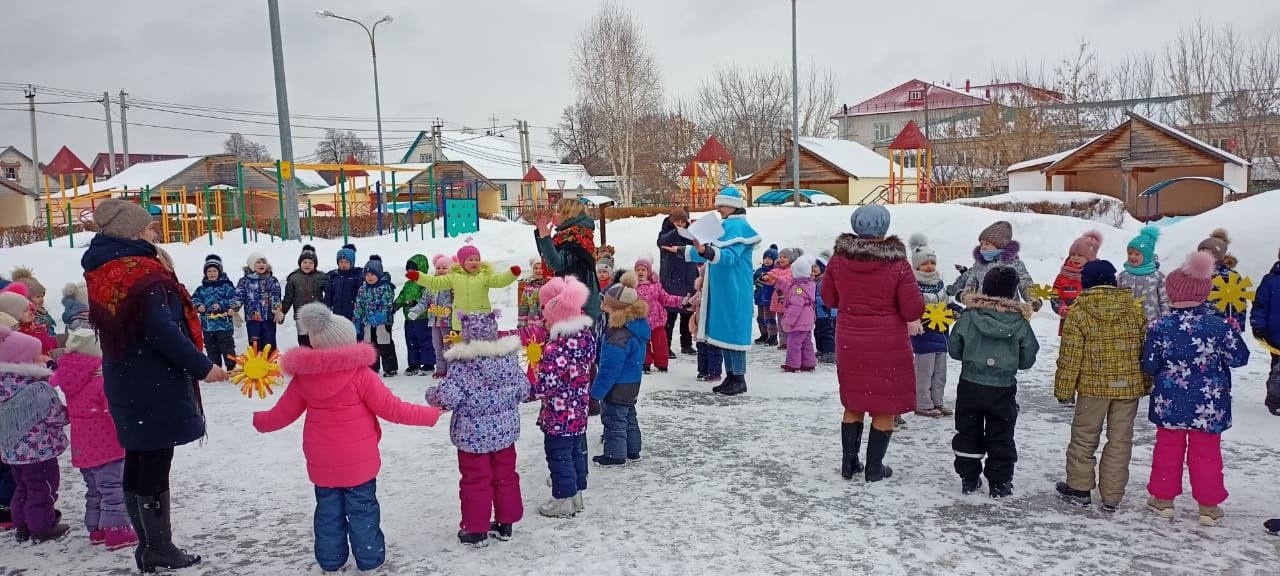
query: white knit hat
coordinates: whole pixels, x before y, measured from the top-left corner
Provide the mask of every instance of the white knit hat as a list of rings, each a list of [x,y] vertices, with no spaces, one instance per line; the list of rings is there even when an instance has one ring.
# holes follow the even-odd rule
[[[333,314],[329,308],[322,303],[315,302],[304,306],[297,313],[296,322],[305,332],[309,336],[311,347],[317,349],[336,347],[348,345],[356,343],[356,331],[353,323],[342,316]]]
[[[81,328],[69,331],[67,335],[66,346],[67,352],[75,352],[94,357],[101,357],[102,353],[97,335],[93,330]]]
[[[246,259],[246,268],[253,270],[256,264],[260,260],[267,261],[266,257],[263,253],[257,252],[251,252]]]

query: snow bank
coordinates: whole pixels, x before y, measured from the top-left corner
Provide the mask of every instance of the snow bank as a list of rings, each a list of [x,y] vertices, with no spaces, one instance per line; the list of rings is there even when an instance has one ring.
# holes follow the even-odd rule
[[[1243,275],[1251,277],[1256,285],[1277,260],[1277,251],[1280,247],[1280,235],[1275,231],[1280,215],[1280,192],[1259,194],[1248,198],[1227,203],[1220,207],[1196,216],[1186,218],[1162,228],[1163,234],[1159,242],[1159,252],[1163,261],[1178,263],[1216,228],[1226,229],[1232,240],[1230,250],[1240,261],[1238,269]]]
[[[1015,191],[986,197],[955,199],[952,203],[974,206],[980,206],[995,210],[1010,212],[1027,212],[1073,216],[1095,221],[1115,227],[1126,228],[1138,225],[1137,221],[1129,215],[1121,201],[1109,196],[1085,192],[1045,191]]]

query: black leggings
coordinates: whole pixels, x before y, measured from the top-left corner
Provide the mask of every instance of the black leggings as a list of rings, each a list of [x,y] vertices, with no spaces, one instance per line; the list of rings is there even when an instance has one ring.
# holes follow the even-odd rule
[[[174,448],[152,451],[136,451],[126,450],[123,477],[123,488],[125,492],[133,492],[140,496],[157,496],[169,491],[169,480],[171,465],[174,454]]]

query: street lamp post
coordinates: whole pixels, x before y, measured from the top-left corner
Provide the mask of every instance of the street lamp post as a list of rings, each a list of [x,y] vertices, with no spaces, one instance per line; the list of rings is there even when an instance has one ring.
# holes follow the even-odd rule
[[[320,19],[331,18],[351,22],[361,27],[367,34],[370,44],[372,58],[375,96],[379,161],[380,166],[385,164],[381,115],[376,46],[376,34],[377,26],[382,23],[392,23],[393,19],[390,15],[383,16],[370,27],[354,19],[341,16],[326,10],[320,10],[315,13]]]
[[[801,199],[800,185],[799,148],[798,140],[800,136],[799,123],[798,91],[799,87],[798,76],[797,35],[796,12],[796,0],[791,0],[792,16],[792,142],[792,168],[793,204],[798,207]]]

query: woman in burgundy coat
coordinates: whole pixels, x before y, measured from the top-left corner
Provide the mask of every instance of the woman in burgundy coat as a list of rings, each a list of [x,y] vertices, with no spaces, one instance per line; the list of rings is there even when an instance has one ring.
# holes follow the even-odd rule
[[[894,417],[915,410],[915,374],[909,332],[918,332],[925,305],[907,257],[906,246],[896,237],[886,237],[890,220],[888,209],[878,205],[867,205],[856,209],[851,218],[854,234],[842,234],[837,240],[822,283],[822,296],[827,306],[838,309],[836,329],[837,353],[837,370],[844,413],[841,430],[843,450],[842,475],[847,479],[865,468],[858,462],[865,415],[872,417],[864,477],[868,483],[891,477],[892,469],[882,463],[891,437]]]

